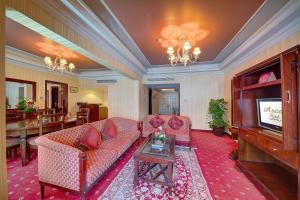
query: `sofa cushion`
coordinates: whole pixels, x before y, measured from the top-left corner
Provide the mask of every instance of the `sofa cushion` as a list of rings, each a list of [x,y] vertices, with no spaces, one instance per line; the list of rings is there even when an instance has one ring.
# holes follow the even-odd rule
[[[183,126],[184,122],[176,116],[174,116],[176,115],[172,116],[168,122],[169,127],[175,130],[177,130],[181,128]]]
[[[101,144],[100,148],[105,149],[109,149],[117,151],[118,157],[122,155],[139,137],[140,133],[137,131],[130,131],[125,133],[124,134],[120,133],[114,138],[109,139],[105,141]]]
[[[161,126],[166,122],[164,120],[157,115],[151,119],[150,120],[149,122],[153,128],[159,128],[157,127]]]
[[[89,150],[98,149],[100,145],[102,140],[101,139],[101,135],[99,131],[93,126],[89,124],[85,124],[84,126],[83,133],[79,139],[78,141],[77,148],[84,151]]]
[[[86,176],[87,182],[87,187],[88,187],[94,183],[112,164],[117,160],[117,153],[115,150],[111,149],[105,149],[99,148],[99,149],[86,152],[87,160],[87,178]]]
[[[117,128],[113,121],[111,120],[107,120],[104,126],[103,133],[104,136],[108,138],[111,138],[116,137],[117,133]]]

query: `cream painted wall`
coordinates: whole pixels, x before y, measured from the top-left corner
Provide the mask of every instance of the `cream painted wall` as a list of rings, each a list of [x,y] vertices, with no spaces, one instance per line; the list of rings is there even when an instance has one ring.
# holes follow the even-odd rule
[[[82,102],[92,103],[101,104],[104,106],[106,106],[108,105],[107,98],[108,93],[108,89],[107,85],[101,84],[96,84],[96,81],[94,80],[85,79],[83,80],[79,80],[79,87],[80,85],[79,92],[79,101]]]
[[[205,72],[201,73],[196,73],[191,75],[174,76],[175,81],[163,82],[149,82],[145,81],[145,84],[157,84],[180,83],[180,115],[187,116],[192,120],[192,129],[200,129],[205,130],[209,129],[207,121],[208,121],[207,117],[208,105],[210,98],[222,98],[224,90],[223,84],[224,78],[222,72]]]
[[[36,101],[40,108],[44,108],[45,106],[45,80],[48,80],[60,82],[67,83],[69,88],[71,86],[75,87],[79,87],[79,82],[78,78],[69,76],[65,74],[54,73],[52,72],[47,73],[47,72],[38,71],[28,68],[20,66],[18,66],[14,64],[6,63],[5,66],[5,73],[6,77],[11,78],[34,81],[37,83],[36,88],[37,91],[36,96]],[[72,113],[72,115],[75,115],[77,111],[77,107],[76,103],[77,103],[79,98],[79,94],[77,93],[70,93],[70,91],[68,88],[68,111]]]
[[[111,117],[119,116],[120,117],[124,117],[132,119],[139,120],[140,110],[139,96],[140,90],[140,86],[139,81],[125,78],[121,80],[120,80],[116,83],[108,85],[108,116]]]
[[[241,71],[250,67],[275,55],[296,45],[300,44],[300,31],[299,31],[290,36],[274,45],[273,46],[262,51],[251,57],[247,60],[241,64],[237,66],[225,66],[228,67],[232,67],[227,69],[224,72],[224,96],[225,100],[229,102],[228,107],[229,107],[228,114],[228,120],[231,121],[231,109],[231,81],[234,75]]]

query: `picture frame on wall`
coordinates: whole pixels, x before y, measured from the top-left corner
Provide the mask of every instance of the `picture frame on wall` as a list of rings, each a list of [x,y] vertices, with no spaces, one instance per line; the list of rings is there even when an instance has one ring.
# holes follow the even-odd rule
[[[78,93],[78,87],[74,87],[70,86],[70,93]]]

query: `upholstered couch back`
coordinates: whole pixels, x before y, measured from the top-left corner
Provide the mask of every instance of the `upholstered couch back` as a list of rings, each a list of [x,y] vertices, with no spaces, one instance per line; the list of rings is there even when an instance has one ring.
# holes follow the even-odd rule
[[[45,136],[50,139],[63,144],[71,146],[75,146],[77,140],[81,135],[84,131],[83,132],[84,125],[80,125],[82,126],[77,126],[73,128],[65,129],[51,133],[50,133],[46,135]],[[102,133],[104,128],[105,123],[109,120],[113,121],[113,122],[117,128],[117,133],[121,133],[125,131],[136,131],[138,127],[137,121],[124,118],[120,117],[112,117],[112,118],[94,122],[90,123],[92,125],[98,130]]]

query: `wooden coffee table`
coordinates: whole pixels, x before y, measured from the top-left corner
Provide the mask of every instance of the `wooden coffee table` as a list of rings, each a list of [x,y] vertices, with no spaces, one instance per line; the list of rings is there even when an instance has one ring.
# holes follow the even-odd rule
[[[172,178],[173,174],[173,168],[175,160],[174,148],[175,144],[175,136],[167,135],[166,140],[166,145],[162,151],[158,151],[151,148],[152,139],[154,135],[153,134],[147,138],[140,146],[135,152],[133,156],[134,158],[134,174],[135,172],[134,179],[135,186],[139,180],[141,180],[153,183],[167,186],[170,194],[171,192],[171,187],[173,186],[173,182]],[[162,178],[159,181],[158,178],[160,177]]]

